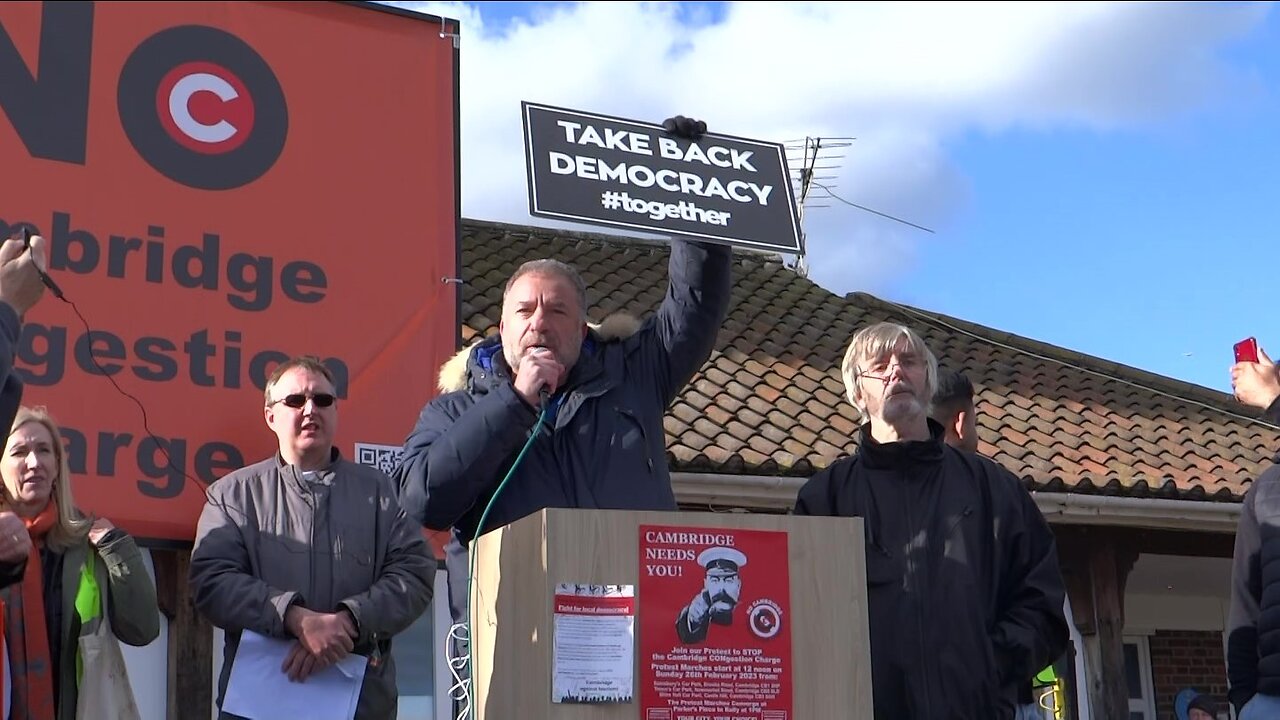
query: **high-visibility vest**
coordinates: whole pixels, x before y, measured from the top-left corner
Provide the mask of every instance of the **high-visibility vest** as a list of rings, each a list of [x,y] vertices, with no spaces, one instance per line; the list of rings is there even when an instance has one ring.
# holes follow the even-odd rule
[[[1054,667],[1051,665],[1045,668],[1036,675],[1033,679],[1033,687],[1042,687],[1056,684],[1058,679]]]
[[[82,629],[101,614],[101,599],[100,590],[93,572],[93,551],[91,548],[82,567],[80,581],[78,586],[74,604]],[[77,672],[76,679],[78,687],[83,675],[83,661],[77,646],[76,655],[76,666]]]

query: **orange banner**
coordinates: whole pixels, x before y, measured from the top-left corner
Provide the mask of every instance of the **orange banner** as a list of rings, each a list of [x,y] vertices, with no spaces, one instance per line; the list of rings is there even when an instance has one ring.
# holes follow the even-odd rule
[[[143,538],[190,542],[207,485],[235,468],[264,459],[277,445],[263,418],[263,382],[278,362],[295,354],[314,354],[324,359],[339,381],[338,446],[347,458],[389,468],[434,386],[434,370],[458,345],[458,200],[457,24],[361,3],[207,2],[14,2],[0,5],[0,233],[24,224],[51,241],[50,273],[79,312],[49,295],[27,315],[17,358],[28,405],[47,405],[65,431],[77,504]]]

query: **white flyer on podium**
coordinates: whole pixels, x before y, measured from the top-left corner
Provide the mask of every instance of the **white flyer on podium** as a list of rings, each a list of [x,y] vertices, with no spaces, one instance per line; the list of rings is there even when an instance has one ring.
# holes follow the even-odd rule
[[[633,585],[612,585],[560,583],[556,588],[554,600],[554,623],[552,700],[556,703],[629,703],[633,700],[635,599]]]

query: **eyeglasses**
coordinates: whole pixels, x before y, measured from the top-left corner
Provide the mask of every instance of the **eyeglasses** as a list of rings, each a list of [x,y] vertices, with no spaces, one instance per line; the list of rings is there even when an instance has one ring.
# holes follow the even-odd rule
[[[856,368],[857,376],[880,381],[887,384],[891,379],[893,367],[896,365],[900,372],[919,366],[919,360],[913,355],[905,355],[898,358],[896,363],[891,363],[887,359],[874,362],[867,368]]]
[[[268,406],[269,407],[278,403],[282,403],[290,408],[301,409],[305,406],[309,398],[317,408],[326,408],[331,406],[335,403],[336,399],[334,395],[326,393],[310,394],[297,393],[288,395],[272,401]]]

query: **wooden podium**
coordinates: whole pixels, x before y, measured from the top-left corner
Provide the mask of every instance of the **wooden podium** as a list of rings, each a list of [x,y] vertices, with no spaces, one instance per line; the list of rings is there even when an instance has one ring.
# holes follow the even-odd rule
[[[475,720],[645,720],[641,715],[641,621],[647,608],[641,588],[640,527],[655,526],[777,531],[786,533],[790,596],[792,712],[787,720],[872,720],[872,690],[866,604],[865,554],[861,519],[752,514],[547,509],[479,537],[473,545],[476,569],[471,602],[471,624],[474,714]],[[635,588],[635,687],[631,703],[576,704],[552,702],[554,595],[558,583],[634,584]]]

